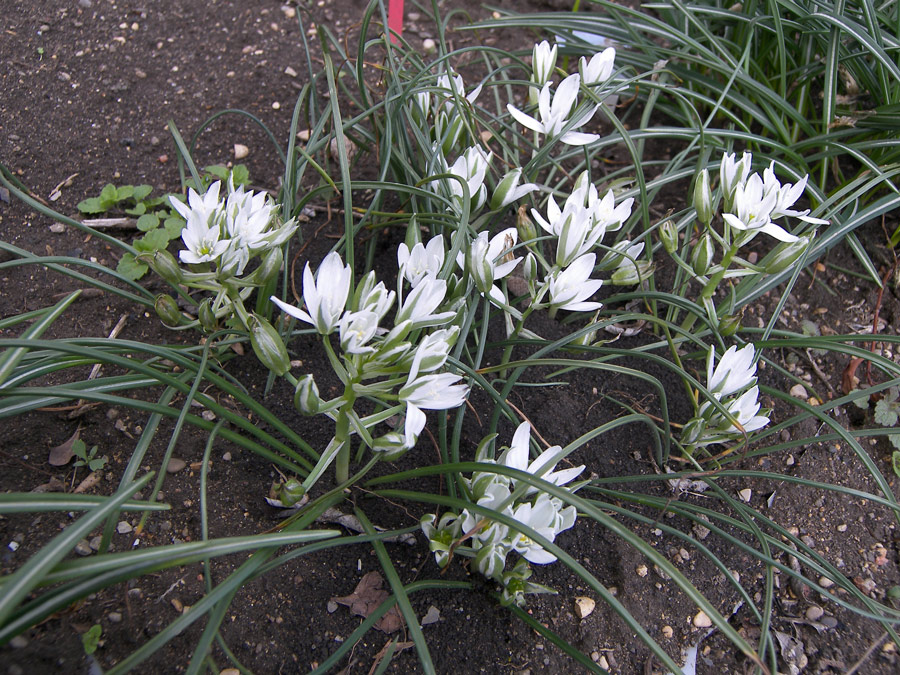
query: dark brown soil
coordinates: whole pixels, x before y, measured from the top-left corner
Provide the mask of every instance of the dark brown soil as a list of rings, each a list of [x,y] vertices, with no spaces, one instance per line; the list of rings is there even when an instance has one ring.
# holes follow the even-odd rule
[[[69,216],[108,182],[153,185],[158,195],[181,187],[167,122],[172,119],[187,139],[214,112],[232,107],[250,112],[264,122],[280,142],[286,142],[294,100],[306,77],[299,25],[281,3],[258,0],[173,3],[156,0],[46,0],[37,4],[0,0],[0,160],[43,201],[62,185],[51,207]],[[322,662],[360,623],[343,607],[329,612],[329,599],[350,594],[364,573],[381,568],[370,545],[359,544],[291,560],[238,592],[223,623],[222,638],[242,664],[255,673],[306,672]],[[94,623],[104,628],[96,663],[107,669],[159,632],[206,592],[201,565],[194,565],[147,576],[91,595],[0,648],[3,673],[91,672],[80,637]],[[575,673],[583,669],[496,603],[491,586],[456,563],[441,577],[420,535],[418,545],[387,544],[401,581],[435,578],[472,581],[471,591],[423,591],[411,597],[418,616],[436,607],[441,620],[423,628],[439,673]],[[738,484],[721,481],[727,490],[752,489],[751,504],[785,528],[794,528],[848,577],[873,581],[869,593],[879,599],[900,582],[898,524],[887,510],[869,502],[786,482],[762,480]],[[68,485],[83,477],[47,464],[48,449],[79,433],[111,460],[97,494],[113,491],[146,419],[132,410],[97,406],[73,420],[66,411],[38,411],[0,422],[0,490],[29,491],[56,478]],[[622,539],[584,518],[556,541],[604,583],[676,660],[705,633],[691,624],[698,608]],[[857,673],[895,673],[900,666],[881,626],[813,593],[806,595],[777,573],[772,628],[801,642],[809,673],[842,673],[862,661]],[[534,579],[560,592],[531,602],[532,617],[617,673],[658,673],[648,648],[602,603],[588,618],[576,619],[573,600],[590,592],[563,564],[537,569]],[[564,444],[619,414],[605,396],[658,411],[659,401],[641,382],[621,375],[566,374],[567,387],[535,388],[516,401],[545,437]],[[263,501],[276,472],[270,464],[233,444],[221,441],[213,448],[208,495],[210,538],[259,533],[278,525],[278,513]],[[784,312],[785,327],[799,331],[803,319],[813,319],[824,332],[864,331],[872,322],[878,289],[842,271],[859,269],[851,254],[836,250],[815,274],[805,273]],[[689,521],[646,507],[647,523],[618,518],[673,561],[751,643],[759,639],[759,624],[718,568],[661,525],[691,532]],[[878,493],[846,443],[814,440],[825,431],[808,422],[780,433],[812,440],[791,453],[744,459],[742,466]],[[198,431],[188,431],[175,451],[189,466],[165,478],[164,495],[173,510],[152,517],[138,545],[149,546],[201,538],[199,469],[207,438]],[[149,311],[109,294],[87,292],[45,337],[105,336],[124,315],[122,338],[152,342],[189,342],[198,336],[166,331]],[[33,253],[75,256],[115,267],[117,250],[72,228],[51,232],[53,222],[15,199],[0,203],[0,239]],[[197,141],[197,165],[232,162],[235,142],[249,147],[248,165],[255,185],[277,190],[282,168],[266,135],[245,117],[221,117]],[[574,458],[599,478],[654,473],[652,438],[639,427],[623,427],[584,447]],[[81,285],[71,278],[32,265],[1,268],[0,318],[44,307]],[[72,515],[55,514],[0,517],[0,572],[11,573],[74,519]],[[306,29],[318,22],[354,40],[364,0],[299,2]],[[753,594],[764,593],[766,570],[748,554],[712,535],[702,541]],[[799,353],[796,375],[807,376],[824,401],[839,394],[846,360]],[[697,673],[749,673],[751,664],[715,632],[701,642]],[[203,625],[190,626],[137,669],[140,673],[183,672]],[[296,414],[288,387],[277,385],[264,402],[312,443],[326,444],[329,431]],[[357,491],[352,497],[382,526],[415,526],[421,506],[392,504]],[[344,672],[368,673],[391,636],[371,630],[340,665]],[[327,249],[335,226],[322,215],[303,226],[311,259]],[[606,486],[703,505],[704,495],[675,492],[664,482]],[[249,355],[226,366],[262,399],[263,368]],[[878,265],[892,264],[880,225],[874,224],[859,233]],[[882,438],[865,447],[897,495],[900,489],[890,467],[890,445]],[[894,334],[900,303],[891,288],[880,301],[881,331]],[[670,374],[655,372],[670,392],[672,418],[684,420],[688,411]],[[320,356],[312,341],[291,343],[292,357],[314,368]],[[443,10],[466,9],[474,20],[490,15],[476,0],[439,1]],[[164,424],[144,464],[158,469],[172,425]],[[499,0],[493,4],[521,11],[559,9],[557,2]],[[390,664],[390,672],[419,672],[414,649],[406,649]],[[213,562],[213,582],[220,582],[246,558],[234,556]],[[415,45],[429,34],[425,15],[406,24]],[[771,297],[751,306],[745,324],[768,318]],[[408,469],[435,451],[424,442],[400,466]],[[483,434],[471,415],[463,446],[474,447]],[[777,389],[790,387],[776,372],[762,372],[761,381]],[[499,33],[498,44],[521,48],[522,36]],[[116,534],[115,550],[137,545],[132,534]],[[468,32],[447,35],[458,46],[475,38]],[[491,413],[485,399],[472,398],[480,415]],[[807,620],[809,607],[822,607],[824,619]],[[221,669],[228,661],[217,646],[212,657]],[[845,410],[835,418],[844,425],[856,412]],[[624,363],[647,370],[647,363],[634,358]]]

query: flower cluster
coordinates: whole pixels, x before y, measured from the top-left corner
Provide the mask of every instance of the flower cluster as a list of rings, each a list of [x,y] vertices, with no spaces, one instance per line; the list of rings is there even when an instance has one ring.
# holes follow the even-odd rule
[[[411,248],[403,243],[398,251],[401,272],[398,279],[399,302],[390,327],[384,325],[388,313],[398,298],[398,292],[387,289],[383,282],[375,283],[375,272],[369,272],[352,288],[352,271],[335,251],[326,256],[314,275],[308,262],[303,273],[304,309],[290,305],[273,296],[271,300],[287,314],[313,327],[321,335],[332,366],[345,387],[342,396],[323,402],[311,374],[297,382],[297,406],[305,414],[329,413],[334,416],[344,415],[348,422],[347,432],[359,433],[369,447],[393,457],[414,446],[426,422],[424,410],[450,409],[463,404],[469,390],[456,373],[436,372],[443,368],[458,335],[457,317],[459,300],[448,296],[448,282],[436,276],[445,255],[442,240],[435,237],[426,248],[419,242]],[[404,433],[391,431],[374,439],[367,430],[389,417],[382,414],[360,419],[353,406],[359,396],[377,400],[392,413],[405,413]],[[335,353],[328,337],[336,332],[339,336],[340,354]],[[348,437],[335,435],[339,444],[347,443]],[[403,296],[404,282],[412,288]]]
[[[797,211],[790,208],[804,193],[808,180],[808,174],[795,184],[781,184],[774,172],[774,161],[764,170],[762,178],[758,173],[748,174],[752,156],[745,152],[740,160],[736,162],[734,154],[725,154],[720,167],[725,205],[724,219],[729,227],[736,231],[734,239],[742,245],[748,242],[759,232],[763,232],[782,242],[791,243],[798,241],[798,237],[788,232],[773,221],[782,217],[795,217],[805,222],[816,224],[828,224],[826,220],[810,217],[809,210]]]
[[[265,192],[246,192],[241,184],[236,190],[229,180],[226,199],[220,199],[221,182],[212,183],[202,196],[190,188],[187,204],[174,197],[170,197],[171,204],[186,221],[181,237],[186,248],[179,253],[181,261],[190,265],[214,264],[219,278],[241,276],[251,258],[271,249],[280,248],[298,228],[293,221],[278,225],[276,217],[277,207]]]
[[[689,452],[696,448],[737,439],[748,433],[758,430],[766,426],[770,419],[764,414],[760,414],[759,389],[756,385],[756,351],[751,343],[740,349],[734,346],[725,351],[717,365],[715,361],[715,348],[711,346],[707,359],[707,389],[714,399],[727,411],[727,416],[708,399],[700,407],[697,415],[686,424],[682,433],[682,443]]]
[[[547,40],[535,45],[532,54],[532,86],[529,92],[529,101],[538,108],[538,118],[532,117],[511,104],[507,104],[507,110],[513,118],[525,127],[549,138],[557,138],[565,144],[578,146],[588,144],[598,139],[598,135],[575,131],[590,121],[600,105],[596,104],[578,105],[577,97],[582,85],[591,86],[604,84],[612,75],[615,57],[615,48],[608,48],[596,54],[589,61],[582,56],[579,66],[579,72],[567,76],[551,94],[553,83],[551,79],[555,70],[558,50],[556,45],[550,46]]]
[[[181,237],[185,247],[179,254],[179,259],[187,268],[181,266],[165,249],[139,255],[138,259],[148,264],[162,277],[174,285],[212,294],[198,303],[196,323],[209,333],[219,329],[221,321],[242,328],[249,333],[254,351],[262,363],[279,375],[286,372],[289,365],[286,351],[277,333],[265,318],[247,310],[244,305],[252,290],[270,282],[280,270],[283,260],[282,247],[298,228],[294,221],[281,222],[277,205],[265,192],[246,191],[242,185],[236,188],[229,177],[226,195],[222,195],[222,182],[213,182],[202,195],[190,188],[186,203],[172,195],[169,202],[185,222]],[[172,296],[163,294],[156,298],[156,311],[168,325],[185,324],[185,319]],[[253,271],[246,274],[250,262],[256,258],[261,259]]]
[[[530,564],[547,564],[555,561],[557,557],[525,534],[474,509],[463,509],[460,513],[446,512],[439,517],[429,513],[421,519],[421,526],[438,565],[445,568],[453,551],[473,559],[474,570],[502,584],[504,601],[522,604],[526,592],[553,592],[526,581],[531,572],[527,564],[519,560],[511,571],[506,569],[507,556],[514,552]],[[574,506],[565,506],[561,500],[524,481],[488,471],[474,473],[471,478],[463,480],[473,503],[480,507],[500,513],[535,531],[542,537],[553,542],[558,534],[574,526],[577,514]],[[557,463],[562,459],[562,450],[558,445],[547,448],[534,461],[529,459],[530,425],[525,421],[517,428],[510,445],[495,462],[486,456],[488,443],[482,443],[477,460],[484,463],[501,465],[525,472],[573,492],[578,486],[568,485],[584,471],[584,465],[555,471]]]
[[[463,77],[453,72],[439,75],[435,85],[431,90],[419,90],[412,99],[411,110],[413,119],[417,121],[421,127],[429,129],[430,139],[441,152],[448,155],[469,137],[461,108],[474,105],[482,89],[481,84],[466,94]]]
[[[774,170],[774,161],[760,174],[751,171],[752,155],[745,151],[739,160],[735,154],[723,154],[719,172],[719,192],[713,193],[708,172],[705,168],[698,176],[693,193],[693,201],[699,220],[708,227],[692,255],[692,265],[698,276],[717,271],[712,262],[714,240],[719,239],[723,246],[734,251],[750,242],[759,233],[766,233],[781,243],[777,256],[758,268],[747,265],[724,276],[736,276],[763,271],[771,273],[785,268],[799,257],[809,245],[810,236],[800,237],[789,232],[775,221],[785,217],[794,217],[804,222],[816,225],[827,224],[827,220],[811,217],[809,209],[799,211],[791,208],[805,192],[808,181],[808,174],[794,184],[779,182]],[[722,200],[725,229],[721,238],[709,226]],[[726,250],[725,258],[730,262],[731,258]]]
[[[718,188],[713,190],[708,170],[701,171],[696,178],[693,193],[693,204],[697,218],[703,226],[683,259],[677,253],[679,246],[677,232],[669,220],[660,226],[659,233],[665,248],[689,275],[703,284],[700,297],[711,323],[718,324],[721,332],[726,335],[734,332],[739,324],[739,316],[717,311],[712,300],[719,285],[724,280],[754,275],[775,274],[786,269],[800,258],[809,248],[814,232],[798,237],[774,221],[786,217],[793,217],[814,225],[827,224],[828,221],[810,216],[810,210],[797,211],[792,208],[806,190],[808,175],[795,184],[781,183],[775,175],[773,162],[761,174],[751,173],[752,155],[746,152],[738,160],[735,154],[724,154],[720,163]],[[762,231],[780,242],[758,263],[737,257],[742,248]],[[721,233],[713,224],[721,202],[723,208]],[[717,263],[716,247],[721,248],[722,254]]]

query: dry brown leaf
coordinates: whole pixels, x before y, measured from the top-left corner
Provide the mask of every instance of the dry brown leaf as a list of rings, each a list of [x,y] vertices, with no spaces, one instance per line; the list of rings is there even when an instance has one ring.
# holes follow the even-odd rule
[[[79,439],[80,433],[80,427],[78,427],[73,435],[63,443],[50,449],[48,461],[52,466],[63,466],[69,463],[74,455],[73,450],[74,443]]]
[[[364,575],[352,593],[348,596],[331,598],[334,602],[349,607],[351,614],[367,618],[390,594],[382,588],[383,580],[380,574],[375,570]],[[403,625],[403,619],[396,604],[375,624],[375,628],[387,633],[397,632]]]
[[[66,484],[54,476],[49,481],[34,488],[31,492],[34,493],[63,492],[66,490]]]

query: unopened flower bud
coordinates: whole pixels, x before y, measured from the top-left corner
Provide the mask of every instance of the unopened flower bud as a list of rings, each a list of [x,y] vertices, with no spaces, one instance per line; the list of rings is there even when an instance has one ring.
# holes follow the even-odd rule
[[[290,361],[284,344],[279,334],[271,324],[264,318],[254,314],[251,319],[250,334],[252,347],[259,361],[278,376],[284,375],[290,368]]]
[[[405,241],[407,248],[411,251],[415,245],[422,242],[421,232],[415,214],[410,219],[406,230]]]
[[[179,309],[176,301],[172,296],[165,294],[161,294],[156,297],[154,304],[154,309],[161,320],[167,325],[172,326],[176,326],[181,324],[183,320],[183,315]]]
[[[693,451],[696,443],[701,437],[706,430],[707,426],[707,421],[700,417],[694,417],[686,423],[681,432],[681,442],[689,453]]]
[[[525,205],[521,205],[517,212],[516,227],[519,240],[526,243],[534,240],[537,236],[537,231],[535,226],[527,212],[529,208]]]
[[[650,277],[653,272],[653,264],[645,260],[639,260],[633,263],[621,264],[612,274],[610,280],[612,284],[620,286],[637,284],[641,281]]]
[[[474,281],[477,288],[482,294],[488,294],[493,286],[494,278],[494,272],[492,261],[488,259],[489,247],[489,243],[486,236],[478,236],[471,244],[466,256],[466,268],[470,275]]]
[[[665,249],[670,255],[674,254],[678,247],[678,233],[676,225],[671,219],[667,219],[660,226],[658,231],[659,237]]]
[[[556,44],[551,47],[546,40],[534,45],[532,56],[532,81],[542,87],[552,77],[557,61],[558,48]]]
[[[291,507],[301,502],[306,492],[301,482],[295,478],[289,478],[282,483],[273,485],[271,491],[281,503],[285,507]]]
[[[317,415],[320,412],[322,405],[318,389],[312,374],[307,374],[298,383],[295,389],[294,400],[295,408],[303,414],[309,416]]]
[[[218,329],[218,320],[213,311],[211,302],[209,298],[203,300],[198,308],[198,319],[201,326],[205,331],[211,333]]]
[[[781,243],[774,247],[763,259],[760,263],[760,267],[762,267],[767,274],[776,274],[786,269],[792,265],[801,257],[808,247],[810,243],[810,237],[801,237],[798,241],[789,243]]]
[[[502,180],[500,181],[492,194],[490,205],[491,210],[497,210],[514,202],[538,188],[537,184],[529,183],[520,186],[519,181],[521,180],[522,168],[516,168],[506,174]]]
[[[143,253],[137,256],[137,260],[148,264],[159,276],[172,285],[176,285],[182,282],[183,276],[183,271],[173,256],[167,250],[157,250],[150,253]]]
[[[691,265],[695,274],[699,276],[706,274],[712,264],[715,251],[713,239],[709,233],[704,233],[697,242],[692,253],[691,260]]]
[[[696,210],[699,220],[705,225],[709,225],[713,216],[713,201],[708,170],[703,169],[697,177],[693,193],[693,205]]]
[[[585,347],[593,345],[597,337],[598,330],[596,328],[592,328],[575,339],[572,344],[579,346],[585,346]],[[593,314],[592,318],[588,323],[589,326],[593,326],[597,325],[599,314],[599,310]]]
[[[536,258],[533,252],[529,252],[522,264],[522,273],[523,277],[528,284],[529,288],[533,288],[538,276],[538,267]]]
[[[373,440],[372,450],[378,453],[381,459],[388,461],[394,461],[404,455],[410,449],[405,446],[405,436],[401,433],[395,431],[391,431]]]
[[[723,337],[729,337],[735,334],[741,327],[741,323],[743,316],[743,308],[737,314],[727,315],[721,318],[718,325],[718,332]]]
[[[260,285],[264,285],[275,277],[281,269],[283,261],[283,253],[281,248],[277,247],[269,250],[263,258],[259,266],[254,272],[254,282]]]

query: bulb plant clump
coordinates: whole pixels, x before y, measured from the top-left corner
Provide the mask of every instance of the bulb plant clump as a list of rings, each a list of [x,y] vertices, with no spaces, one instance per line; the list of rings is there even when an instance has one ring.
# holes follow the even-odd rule
[[[522,611],[533,594],[555,594],[562,574],[576,576],[638,633],[639,623],[591,571],[591,557],[566,550],[583,531],[613,533],[650,563],[672,590],[690,600],[754,665],[779,659],[765,630],[757,646],[695,586],[694,565],[680,567],[640,530],[652,522],[654,537],[674,537],[723,571],[733,564],[681,528],[686,521],[738,546],[747,563],[816,583],[782,561],[789,555],[846,590],[839,602],[894,623],[900,614],[872,598],[860,599],[840,570],[736,491],[735,476],[780,482],[778,471],[740,464],[749,456],[780,453],[790,442],[765,445],[785,426],[815,417],[866,459],[881,504],[897,501],[853,433],[838,433],[832,409],[844,404],[810,396],[800,403],[772,386],[784,372],[775,354],[808,346],[776,321],[804,264],[858,204],[840,201],[862,190],[829,191],[811,168],[745,128],[716,129],[716,114],[700,128],[669,128],[681,150],[663,161],[647,152],[655,118],[642,108],[679,91],[678,68],[607,40],[586,43],[583,30],[568,30],[518,52],[470,46],[428,61],[400,40],[362,42],[384,48],[383,97],[371,82],[356,82],[350,59],[323,59],[329,94],[325,111],[318,109],[322,79],[305,86],[295,109],[281,190],[274,196],[248,188],[225,171],[205,187],[181,138],[172,130],[196,185],[168,202],[184,223],[176,251],[121,248],[172,286],[159,296],[134,283],[124,294],[154,309],[168,327],[205,333],[195,344],[150,347],[143,362],[134,343],[110,343],[95,359],[127,371],[69,391],[77,405],[120,388],[157,387],[159,403],[139,402],[153,416],[135,452],[144,453],[165,414],[177,419],[167,457],[188,423],[208,433],[207,458],[221,439],[259,453],[279,474],[267,495],[269,505],[295,510],[275,529],[210,550],[255,552],[234,574],[247,579],[320,548],[372,545],[426,672],[435,672],[409,594],[453,587],[478,589],[482,576],[503,605],[557,645],[564,643],[540,617]],[[24,410],[64,398],[59,388],[22,391],[45,374],[49,344],[39,333],[75,299],[61,301],[24,333],[42,350],[35,356],[18,341],[0,355],[0,410]],[[317,240],[337,243],[321,257],[291,251],[316,201],[342,197],[343,231]],[[729,579],[745,624],[771,625],[772,574]],[[411,582],[390,565],[394,534],[427,545],[431,554]],[[130,477],[111,501],[83,501],[97,524],[120,508],[145,508],[133,494],[151,481]],[[27,595],[35,617],[63,610],[55,595],[38,595],[37,580],[0,608],[14,622]],[[267,378],[262,400],[229,367],[248,341]],[[822,350],[845,348],[900,381],[900,368],[865,351],[858,337],[815,338]],[[382,532],[365,514],[373,498],[402,505],[405,528]],[[539,433],[558,410],[544,403],[558,391],[573,415],[546,435],[554,441],[576,426],[566,446],[548,444]],[[895,424],[897,381],[872,390],[876,422]],[[45,579],[63,599],[88,563],[66,564]],[[349,146],[380,162],[377,180],[355,180]],[[781,284],[771,317],[753,307],[754,323],[743,317],[748,303]],[[60,346],[60,363],[83,365],[94,346]],[[669,672],[680,665],[646,631],[640,637]],[[196,650],[198,668],[218,635],[213,613]],[[342,510],[340,524],[351,533],[317,526],[328,509]],[[631,442],[624,458],[640,467],[632,477],[618,475],[623,451],[614,438]],[[184,612],[178,631],[214,605],[210,600]],[[297,412],[282,419],[277,396],[286,391]],[[666,110],[703,104],[693,89]],[[321,668],[330,669],[354,647],[348,639]],[[183,564],[194,548],[175,551],[160,567]],[[351,120],[341,119],[346,94],[359,109]],[[223,598],[238,586],[216,586],[216,618]],[[142,650],[116,668],[131,669],[147,654]],[[146,505],[155,509],[164,474]],[[302,115],[311,122],[299,148]],[[668,490],[691,486],[674,500]],[[194,560],[210,563],[200,546]]]
[[[568,147],[590,148],[601,135],[582,131],[618,90],[614,47],[580,60],[577,73],[563,74],[557,66],[557,47],[545,42],[534,45],[526,108],[505,105],[510,124],[519,124],[535,137],[530,159],[522,162],[508,152],[500,155],[471,132],[484,82],[468,91],[461,75],[447,69],[409,97],[408,119],[429,150],[423,158],[423,195],[433,195],[436,225],[425,243],[417,217],[410,219],[405,240],[397,249],[398,275],[391,289],[371,271],[356,279],[352,267],[334,250],[315,269],[307,261],[302,276],[302,304],[293,305],[272,294],[270,300],[285,316],[316,335],[343,392],[324,400],[312,374],[291,374],[284,338],[264,317],[243,307],[252,290],[269,285],[282,265],[282,247],[297,229],[293,219],[282,224],[277,206],[266,195],[228,186],[215,182],[202,194],[190,189],[186,203],[173,198],[172,205],[185,220],[179,263],[165,251],[144,256],[170,282],[215,294],[200,304],[198,323],[211,331],[223,320],[248,331],[259,360],[294,386],[294,405],[304,416],[323,415],[333,421],[333,437],[302,480],[292,479],[291,503],[304,498],[332,464],[338,484],[349,481],[353,443],[371,450],[373,460],[397,460],[416,445],[427,423],[426,410],[449,411],[464,405],[475,383],[458,361],[475,341],[474,369],[480,368],[487,324],[498,312],[509,338],[538,337],[527,325],[532,313],[587,315],[586,330],[576,344],[591,345],[603,303],[596,297],[603,285],[648,287],[655,270],[646,241],[620,235],[634,218],[635,196],[621,197],[611,185],[601,192],[587,166],[574,173],[574,182],[558,180],[552,188],[541,182],[552,175],[556,163],[572,162]],[[697,176],[692,206],[701,230],[687,251],[678,251],[678,232],[669,221],[659,227],[664,247],[701,287],[699,298],[711,316],[721,323],[712,299],[720,282],[745,275],[771,273],[803,254],[812,236],[794,236],[773,221],[790,216],[815,225],[826,222],[791,208],[803,193],[807,179],[781,185],[771,164],[762,175],[751,173],[752,155],[723,155],[719,187],[714,195],[706,169]],[[546,492],[505,474],[477,471],[457,483],[473,507],[423,517],[422,526],[439,565],[447,565],[454,553],[473,559],[473,569],[500,584],[504,601],[522,605],[526,593],[550,591],[529,580],[532,564],[546,565],[557,558],[509,522],[517,523],[551,542],[576,522],[576,509]],[[755,375],[755,349],[730,347],[716,365],[714,347],[708,348],[707,389],[712,399],[701,402],[694,391],[695,414],[679,435],[680,444],[688,456],[709,445],[731,442],[766,426],[768,419],[760,410]],[[520,424],[509,448],[494,461],[490,438],[481,444],[476,461],[515,469],[564,487],[585,468],[551,471],[563,457],[556,445],[529,462],[530,424]],[[778,260],[756,267],[736,256],[761,231],[791,248],[773,253]],[[713,228],[715,211],[723,203],[722,232]],[[480,303],[482,334],[471,330]],[[495,179],[492,165],[502,160],[508,168]],[[516,213],[516,227],[502,226],[509,212]],[[504,350],[503,363],[512,360],[513,342]],[[262,260],[252,272],[244,274],[254,257]],[[519,560],[507,570],[507,558],[514,552]],[[157,306],[175,304],[165,295]],[[508,518],[504,523],[490,515],[491,511]]]

